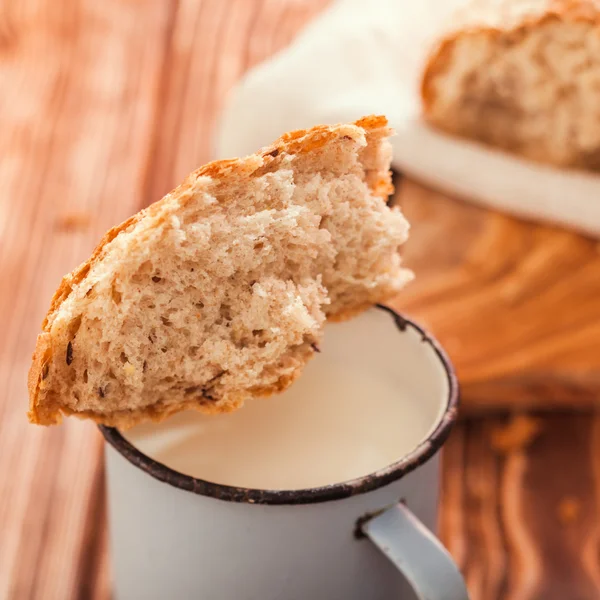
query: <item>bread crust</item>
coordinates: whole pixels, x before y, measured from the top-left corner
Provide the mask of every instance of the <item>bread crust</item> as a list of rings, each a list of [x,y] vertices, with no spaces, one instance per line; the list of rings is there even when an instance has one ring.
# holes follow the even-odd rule
[[[453,16],[451,26],[442,33],[428,57],[422,75],[420,89],[423,115],[425,119],[435,126],[453,135],[480,138],[463,132],[458,123],[448,122],[452,118],[438,115],[436,109],[443,93],[437,83],[453,69],[454,58],[459,40],[479,36],[492,40],[502,38],[504,42],[521,39],[541,27],[554,23],[568,23],[585,24],[595,27],[600,27],[600,0],[473,0]],[[498,144],[502,148],[523,155],[533,160],[560,165],[596,170],[596,166],[591,164],[591,160],[582,149],[575,156],[562,160],[557,158],[556,153],[544,147],[533,148],[522,148],[520,143],[507,143]],[[498,145],[482,136],[481,141]]]
[[[161,421],[175,412],[187,408],[200,408],[196,399],[182,404],[164,406],[156,405],[137,410],[117,411],[107,414],[88,411],[75,411],[63,405],[55,392],[50,389],[44,389],[44,380],[53,356],[52,339],[50,331],[54,316],[72,292],[74,287],[84,281],[93,266],[102,260],[110,243],[121,233],[130,229],[146,216],[158,216],[162,204],[168,200],[177,199],[181,202],[191,199],[193,193],[206,186],[218,185],[222,179],[238,176],[259,176],[278,162],[280,154],[299,155],[311,152],[342,136],[359,140],[370,134],[388,136],[391,132],[384,116],[369,116],[356,121],[354,125],[319,126],[306,130],[300,130],[287,133],[257,153],[244,158],[210,162],[193,172],[176,188],[160,200],[108,231],[103,237],[88,260],[63,278],[51,301],[50,307],[42,323],[42,331],[38,336],[28,376],[29,407],[28,418],[33,423],[45,425],[61,423],[63,414],[89,419],[101,424],[123,428],[127,428],[143,420]],[[233,410],[248,397],[266,396],[280,392],[292,383],[299,373],[283,376],[272,386],[254,389],[225,410]],[[393,191],[391,177],[368,182],[374,194],[384,198]],[[329,316],[333,320],[343,320],[369,307],[365,306]],[[309,361],[315,350],[309,349],[302,358]],[[205,406],[203,410],[210,413],[210,406]],[[220,407],[218,412],[224,412],[224,407]]]
[[[484,33],[492,36],[504,33],[524,33],[546,22],[556,20],[578,22],[600,25],[600,1],[596,0],[505,0],[500,3],[487,0],[473,0],[454,15],[451,26],[442,35],[429,55],[422,76],[420,89],[425,115],[437,98],[433,84],[434,79],[449,68],[453,47],[460,36]]]

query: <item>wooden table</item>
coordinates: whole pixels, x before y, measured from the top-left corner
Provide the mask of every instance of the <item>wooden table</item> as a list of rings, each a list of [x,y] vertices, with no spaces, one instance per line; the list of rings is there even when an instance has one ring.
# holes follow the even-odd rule
[[[106,536],[101,440],[92,425],[69,420],[59,428],[43,429],[27,425],[25,379],[38,327],[61,276],[85,258],[105,230],[161,196],[191,170],[209,159],[212,135],[224,94],[244,71],[283,46],[328,0],[1,0],[0,5],[0,209],[0,322],[3,332],[0,349],[0,600],[108,599],[110,594],[110,574]],[[589,600],[600,598],[600,417],[589,411],[595,396],[588,394],[590,400],[576,405],[584,412],[549,413],[513,421],[501,412],[521,406],[502,402],[485,401],[488,417],[468,416],[455,429],[444,455],[442,537],[465,572],[474,600],[500,599]],[[406,180],[398,195],[413,220],[424,210],[428,225],[420,230],[423,243],[435,235],[440,212],[459,204]],[[472,364],[472,355],[444,330],[441,305],[429,312],[417,287],[405,300],[410,309],[441,330],[460,368]],[[470,405],[503,395],[495,385],[469,388]],[[526,389],[529,402],[542,407],[549,390],[535,385]],[[593,242],[565,234],[592,263]],[[427,262],[421,251],[406,250],[414,267]],[[557,403],[564,407],[580,394],[562,395]],[[485,211],[464,206],[481,216]]]

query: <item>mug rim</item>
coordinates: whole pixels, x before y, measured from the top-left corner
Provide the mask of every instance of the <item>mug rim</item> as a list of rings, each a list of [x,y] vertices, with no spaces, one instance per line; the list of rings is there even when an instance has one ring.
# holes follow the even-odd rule
[[[400,479],[426,462],[438,452],[447,438],[456,419],[459,401],[459,388],[454,368],[449,358],[437,340],[422,327],[386,305],[377,304],[373,307],[388,313],[401,334],[410,326],[421,335],[421,341],[431,346],[443,366],[448,382],[448,392],[444,412],[432,432],[412,451],[398,460],[372,473],[343,482],[316,487],[294,490],[266,490],[225,485],[193,477],[179,472],[146,455],[130,443],[117,428],[102,425],[97,425],[107,443],[129,462],[147,474],[160,481],[169,485],[195,494],[232,502],[269,505],[287,505],[310,504],[343,499],[375,490]]]

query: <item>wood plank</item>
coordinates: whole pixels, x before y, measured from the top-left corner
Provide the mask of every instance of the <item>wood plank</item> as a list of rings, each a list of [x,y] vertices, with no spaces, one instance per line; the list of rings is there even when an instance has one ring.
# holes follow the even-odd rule
[[[95,568],[93,558],[81,552],[100,532],[95,512],[100,492],[100,439],[92,425],[71,421],[56,430],[28,426],[25,415],[27,405],[26,376],[36,334],[60,277],[88,256],[104,230],[138,210],[144,185],[147,149],[157,108],[162,59],[161,40],[167,36],[170,2],[107,0],[100,3],[92,0],[5,0],[0,3],[0,155],[0,267],[4,282],[0,296],[0,390],[0,598],[82,598],[88,573]],[[64,219],[73,213],[90,217],[78,221],[65,228]]]
[[[447,443],[443,463],[443,500],[441,510],[441,536],[465,575],[473,600],[594,600],[600,597],[600,414],[578,414],[566,413],[553,415],[540,413],[536,418],[540,428],[519,439],[519,428],[503,417],[482,419],[472,418],[458,424]],[[500,445],[496,438],[499,432],[507,439],[513,438],[515,443]]]
[[[425,324],[443,344],[455,363],[462,389],[463,411],[468,413],[519,408],[542,409],[570,408],[585,409],[600,405],[600,278],[600,243],[567,231],[518,220],[447,197],[405,179],[395,200],[401,205],[412,226],[410,239],[405,248],[406,264],[416,271],[417,278],[394,302],[395,307]]]

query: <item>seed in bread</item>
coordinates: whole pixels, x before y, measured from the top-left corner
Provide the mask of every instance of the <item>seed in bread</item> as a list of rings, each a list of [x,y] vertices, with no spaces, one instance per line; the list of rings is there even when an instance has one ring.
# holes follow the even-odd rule
[[[213,162],[197,170],[169,195],[107,233],[90,259],[65,278],[56,293],[38,339],[29,378],[30,421],[41,424],[59,423],[63,414],[89,418],[104,424],[127,427],[146,419],[158,420],[190,407],[212,413],[237,409],[246,398],[279,392],[290,384],[317,350],[325,319],[342,319],[395,294],[412,275],[401,267],[398,248],[407,238],[408,224],[398,209],[390,209],[385,202],[391,190],[389,129],[384,117],[367,117],[355,124],[321,127],[288,133],[262,152],[242,159]]]
[[[479,141],[542,163],[596,171],[600,170],[600,115],[597,108],[600,101],[600,2],[593,0],[476,0],[465,6],[453,21],[452,28],[441,39],[428,59],[422,82],[423,115],[432,125],[451,134]]]

